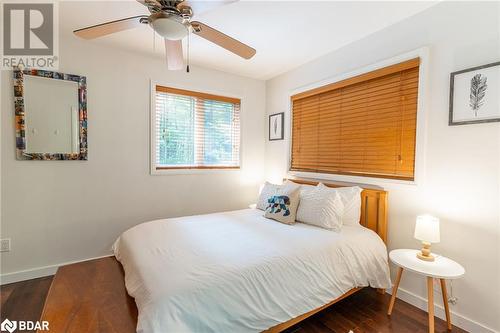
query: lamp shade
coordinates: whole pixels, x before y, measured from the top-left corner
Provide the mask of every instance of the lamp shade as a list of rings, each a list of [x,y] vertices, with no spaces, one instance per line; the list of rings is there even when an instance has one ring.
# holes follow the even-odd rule
[[[430,215],[419,215],[416,220],[416,224],[415,228],[414,237],[419,240],[430,243],[438,243],[440,240],[440,236],[439,219]]]

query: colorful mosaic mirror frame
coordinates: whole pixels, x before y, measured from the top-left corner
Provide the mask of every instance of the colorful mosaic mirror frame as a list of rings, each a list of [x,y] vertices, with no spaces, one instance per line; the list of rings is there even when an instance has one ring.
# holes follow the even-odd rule
[[[16,155],[18,160],[88,160],[87,126],[87,102],[86,77],[75,75],[43,70],[31,69],[20,70],[15,68],[13,72],[14,86],[14,99],[15,115],[16,137]],[[24,93],[24,75],[36,76],[54,79],[72,81],[78,83],[79,135],[79,153],[30,153],[26,152],[26,131]]]

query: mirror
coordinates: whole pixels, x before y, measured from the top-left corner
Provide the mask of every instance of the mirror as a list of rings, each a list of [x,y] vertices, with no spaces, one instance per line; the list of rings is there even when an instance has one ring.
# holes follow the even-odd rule
[[[14,70],[14,85],[16,124],[16,142],[17,158],[23,160],[87,160],[87,121],[86,98],[86,78],[82,76],[39,70]]]

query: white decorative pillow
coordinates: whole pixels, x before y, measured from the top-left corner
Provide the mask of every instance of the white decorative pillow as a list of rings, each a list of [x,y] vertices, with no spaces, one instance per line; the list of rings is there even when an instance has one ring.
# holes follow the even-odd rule
[[[265,217],[268,218],[273,219],[286,224],[293,224],[295,223],[297,208],[299,204],[299,198],[300,186],[290,186],[286,184],[281,187],[278,190],[275,194],[268,198],[268,204],[265,213]]]
[[[313,225],[330,230],[336,231],[340,231],[342,225],[343,205],[342,201],[338,193],[326,190],[320,186],[301,188],[301,192],[299,206],[297,212],[297,221]]]
[[[314,197],[316,192],[319,187],[312,185],[305,185],[305,184],[300,186],[300,197],[299,206],[297,210],[297,221],[304,222],[304,219],[309,213],[313,207],[311,206],[315,204],[311,202]]]
[[[302,199],[302,196],[316,189],[317,187],[317,186],[305,184],[301,184],[300,187],[300,196]],[[296,182],[295,184],[297,184]]]
[[[349,225],[354,226],[359,225],[360,218],[361,212],[361,196],[362,188],[357,186],[351,187],[347,187],[331,188],[321,183],[317,185],[325,190],[338,193],[343,204],[342,225]]]
[[[300,188],[300,185],[292,182],[288,181],[281,185],[273,184],[266,181],[261,191],[258,199],[256,208],[262,210],[266,210],[266,209],[268,205],[268,201],[267,200],[272,196],[278,193],[279,190],[284,187],[290,187],[296,189]]]
[[[256,208],[262,210],[266,210],[268,203],[267,201],[269,197],[273,196],[282,185],[278,185],[267,182],[265,182],[264,186],[263,186],[258,199]]]

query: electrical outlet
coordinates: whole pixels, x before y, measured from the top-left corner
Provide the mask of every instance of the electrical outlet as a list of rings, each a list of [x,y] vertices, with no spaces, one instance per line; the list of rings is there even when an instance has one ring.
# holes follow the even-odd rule
[[[7,239],[1,239],[0,242],[0,252],[9,252],[11,249],[11,242],[10,238],[5,238]]]

